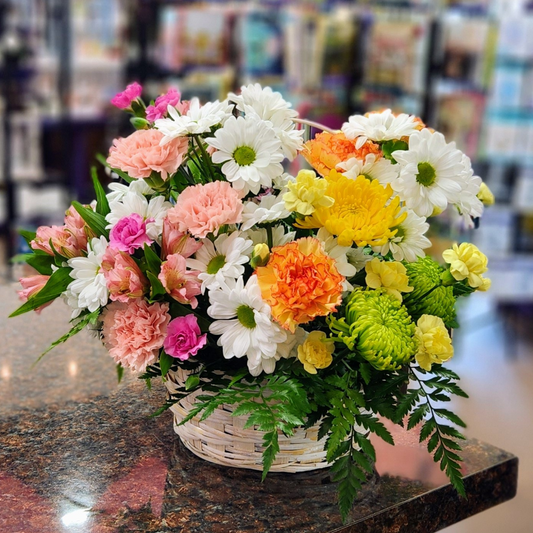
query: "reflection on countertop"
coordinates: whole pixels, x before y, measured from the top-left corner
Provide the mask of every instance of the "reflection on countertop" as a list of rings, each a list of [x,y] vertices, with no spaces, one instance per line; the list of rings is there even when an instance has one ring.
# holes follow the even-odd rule
[[[250,532],[406,531],[430,533],[512,497],[516,487],[517,461],[512,455],[477,441],[468,441],[464,452],[469,500],[460,500],[425,450],[417,443],[416,436],[393,428],[397,447],[375,441],[378,456],[377,475],[367,483],[351,516],[351,526],[343,527],[336,506],[336,488],[326,470],[299,475],[271,474],[263,484],[257,472],[220,467],[198,459],[182,447],[173,432],[170,413],[149,418],[165,397],[163,385],[154,383],[152,391],[130,374],[117,386],[114,363],[96,338],[86,331],[57,348],[32,369],[32,363],[49,344],[68,330],[69,310],[58,301],[38,315],[34,313],[7,320],[7,315],[18,306],[13,286],[0,286],[0,336],[5,344],[0,359],[0,529],[1,533],[110,532],[121,531],[209,533]]]

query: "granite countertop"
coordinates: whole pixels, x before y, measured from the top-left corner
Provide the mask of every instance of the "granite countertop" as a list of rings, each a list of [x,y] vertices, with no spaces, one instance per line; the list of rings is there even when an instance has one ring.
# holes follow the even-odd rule
[[[34,313],[7,320],[7,315],[18,306],[14,286],[0,286],[0,336],[5,345],[0,355],[0,532],[5,533],[84,533],[141,532],[226,533],[249,532],[333,533],[388,532],[430,533],[512,498],[516,491],[518,460],[511,454],[475,440],[467,441],[463,452],[468,500],[461,500],[413,434],[392,427],[397,445],[393,447],[376,440],[378,475],[365,486],[347,524],[343,527],[336,506],[336,489],[325,470],[306,474],[271,474],[263,484],[257,472],[216,466],[197,458],[183,447],[173,432],[170,412],[153,419],[149,415],[164,401],[164,386],[155,382],[152,391],[128,372],[118,386],[113,361],[98,341],[85,331],[53,351],[33,368],[32,364],[45,347],[68,330],[69,309],[58,301],[38,315]]]

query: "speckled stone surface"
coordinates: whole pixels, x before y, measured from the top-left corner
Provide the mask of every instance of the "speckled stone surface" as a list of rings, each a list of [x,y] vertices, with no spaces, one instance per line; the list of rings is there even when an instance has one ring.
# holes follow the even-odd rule
[[[0,286],[0,337],[5,345],[0,358],[0,533],[87,533],[138,532],[171,533],[306,532],[329,533],[338,532],[431,533],[515,496],[518,460],[510,454],[475,440],[467,441],[463,454],[468,500],[460,500],[425,450],[418,445],[415,434],[394,430],[396,447],[376,441],[378,475],[367,483],[346,525],[342,525],[336,506],[336,486],[330,482],[327,470],[299,475],[271,474],[263,484],[258,472],[220,467],[197,458],[182,446],[173,433],[170,412],[154,419],[149,416],[163,400],[164,388],[156,384],[151,392],[130,374],[117,386],[113,362],[98,342],[85,332],[55,350],[33,370],[31,365],[42,350],[68,329],[68,310],[60,301],[42,312],[7,320],[7,315],[18,306],[13,286]]]

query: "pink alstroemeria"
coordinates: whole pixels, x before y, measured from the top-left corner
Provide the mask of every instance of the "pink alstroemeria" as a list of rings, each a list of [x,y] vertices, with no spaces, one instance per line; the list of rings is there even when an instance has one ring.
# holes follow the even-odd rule
[[[198,302],[196,296],[201,293],[201,283],[198,277],[200,271],[186,270],[186,261],[184,257],[179,254],[170,254],[162,264],[160,273],[158,277],[168,294],[177,301],[183,304],[190,304],[193,309],[197,308]]]
[[[163,222],[162,239],[162,258],[165,259],[168,255],[175,254],[179,254],[186,258],[190,257],[192,255],[204,245],[192,237],[186,232],[180,231],[177,224],[172,224],[166,217]]]
[[[149,283],[147,279],[141,271],[134,259],[126,253],[113,248],[110,245],[105,251],[102,262],[102,270],[104,275],[111,300],[125,303],[131,299],[140,298],[149,290]]]
[[[68,259],[81,256],[86,249],[86,242],[85,247],[81,247],[78,242],[76,237],[64,226],[40,226],[37,230],[35,239],[30,242],[31,249],[40,250],[52,256],[54,255],[54,250],[59,254]]]
[[[30,298],[37,294],[46,284],[51,277],[47,275],[35,275],[28,277],[18,279],[21,285],[23,290],[17,291],[17,293],[22,301],[25,302]],[[39,313],[46,307],[50,305],[53,302],[51,301],[34,310]]]

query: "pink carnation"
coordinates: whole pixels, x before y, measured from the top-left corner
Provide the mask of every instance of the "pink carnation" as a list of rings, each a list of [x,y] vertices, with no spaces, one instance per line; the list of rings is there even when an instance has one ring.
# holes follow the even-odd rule
[[[216,181],[204,185],[200,184],[186,188],[179,196],[175,206],[167,212],[167,216],[170,222],[177,225],[178,229],[184,232],[188,230],[194,237],[203,238],[210,233],[217,234],[220,227],[226,224],[234,224],[241,221],[243,206],[239,192],[232,188],[228,182]]]
[[[54,255],[54,250],[65,258],[69,258],[81,256],[82,252],[86,250],[86,244],[82,247],[75,236],[64,226],[61,227],[57,226],[40,226],[37,230],[35,239],[31,241],[30,245],[33,250],[40,250],[50,255]]]
[[[141,248],[146,244],[150,245],[153,241],[148,237],[147,233],[146,222],[141,215],[134,213],[119,220],[110,233],[110,246],[121,251],[126,252],[130,255],[134,253],[136,249]]]
[[[135,100],[141,95],[142,91],[142,87],[138,82],[134,82],[128,85],[124,91],[117,94],[111,99],[111,103],[115,106],[120,109],[126,109],[130,108],[131,104]]]
[[[110,295],[110,299],[114,301],[127,302],[128,300],[142,297],[149,288],[149,283],[147,279],[143,274],[134,259],[126,253],[115,249],[109,246],[106,250],[102,259],[102,269]]]
[[[45,275],[35,275],[25,278],[21,278],[19,281],[22,286],[22,290],[16,292],[21,300],[25,302],[30,298],[37,294],[46,284],[51,276]],[[53,302],[51,301],[35,309],[38,314],[41,310],[50,305]]]
[[[186,261],[184,257],[178,254],[172,254],[168,256],[166,261],[162,263],[161,271],[158,277],[168,294],[177,301],[183,304],[190,304],[193,309],[197,307],[199,301],[194,297],[201,293],[201,283],[198,278],[200,271],[186,270]]]
[[[177,226],[173,224],[166,217],[163,222],[162,241],[162,258],[165,259],[168,255],[175,254],[179,254],[186,258],[187,258],[194,254],[197,250],[203,246],[202,242],[197,241],[188,234],[179,230]]]
[[[160,349],[163,345],[170,317],[168,313],[168,303],[157,303],[149,304],[144,300],[140,299],[131,301],[126,304],[122,303],[111,303],[102,314],[104,342],[115,362],[139,372],[144,371],[147,366],[157,361]]]
[[[207,334],[202,335],[195,316],[190,314],[185,316],[177,317],[168,324],[167,335],[164,342],[164,347],[166,354],[184,361],[197,354],[200,349],[206,345],[207,341]]]
[[[181,93],[172,87],[167,93],[157,97],[154,104],[147,107],[146,112],[146,119],[152,122],[163,117],[167,114],[167,109],[169,105],[175,107],[179,113],[183,115],[188,111],[189,105],[189,101],[183,102],[180,101]]]
[[[163,137],[162,133],[154,129],[136,131],[126,138],[114,139],[107,162],[111,168],[117,168],[127,173],[130,177],[136,179],[149,178],[153,171],[160,173],[163,180],[167,179],[169,175],[177,171],[183,160],[183,156],[187,153],[188,139],[183,137],[174,139],[160,147],[160,142]]]

